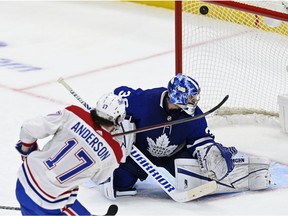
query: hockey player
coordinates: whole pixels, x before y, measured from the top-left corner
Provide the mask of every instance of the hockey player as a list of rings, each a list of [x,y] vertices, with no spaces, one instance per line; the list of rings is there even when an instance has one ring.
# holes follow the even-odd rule
[[[135,144],[138,149],[149,158],[154,165],[164,168],[176,178],[176,185],[178,190],[187,190],[200,185],[213,179],[218,182],[218,189],[215,193],[232,192],[251,189],[252,190],[264,189],[268,187],[270,182],[269,165],[269,160],[244,156],[233,158],[237,151],[235,147],[226,147],[216,141],[214,136],[209,129],[205,118],[201,118],[194,121],[168,126],[161,128],[139,133],[136,136]],[[114,93],[122,97],[125,102],[127,114],[132,116],[132,120],[138,128],[159,124],[164,122],[187,118],[196,115],[202,114],[201,109],[197,105],[200,98],[200,89],[199,85],[195,80],[188,76],[178,74],[169,81],[168,88],[161,87],[146,90],[136,89],[136,90],[126,86],[122,86],[115,89]],[[105,190],[105,196],[110,199],[115,199],[115,193],[107,192],[109,190],[116,190],[118,194],[132,195],[135,188],[133,188],[138,179],[143,180],[147,179],[147,174],[128,156],[126,163],[120,164],[119,168],[115,170],[113,184],[108,182],[104,186]]]
[[[90,113],[77,106],[69,106],[62,110],[57,112],[43,117],[39,117],[25,121],[21,128],[19,141],[16,145],[16,149],[21,155],[24,160],[18,172],[18,177],[16,189],[16,195],[21,207],[22,215],[92,215],[77,199],[78,186],[85,180],[90,179],[98,184],[108,179],[119,165],[123,155],[119,143],[112,138],[110,132],[117,128],[126,115],[123,100],[118,96],[110,93],[104,95],[97,101],[96,106]],[[38,150],[37,139],[41,139],[52,135],[52,137],[41,150]]]

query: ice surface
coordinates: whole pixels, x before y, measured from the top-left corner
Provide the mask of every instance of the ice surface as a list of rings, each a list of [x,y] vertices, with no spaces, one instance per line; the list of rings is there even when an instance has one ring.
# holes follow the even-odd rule
[[[128,85],[132,87],[151,88],[161,86],[166,86],[167,81],[174,75],[174,28],[172,11],[130,3],[112,2],[88,2],[0,1],[0,92],[1,102],[0,123],[1,157],[0,170],[1,174],[0,201],[0,206],[19,206],[16,199],[14,190],[17,170],[21,163],[20,157],[14,149],[14,145],[18,139],[19,130],[22,122],[27,118],[56,111],[71,103],[80,105],[62,86],[57,83],[57,79],[62,76],[82,98],[92,105],[99,96],[121,85]],[[218,195],[207,197],[188,203],[176,203],[149,178],[145,181],[137,183],[138,194],[134,197],[122,197],[113,202],[101,196],[97,187],[91,187],[87,184],[80,187],[79,200],[92,212],[96,214],[103,214],[109,205],[115,202],[119,207],[119,215],[264,215],[287,215],[288,175],[287,167],[288,161],[288,135],[280,132],[280,127],[276,120],[276,124],[246,123],[240,120],[230,124],[225,121],[217,121],[209,120],[213,132],[216,136],[216,140],[228,146],[235,145],[240,151],[250,154],[269,157],[273,162],[272,173],[273,175],[271,189],[265,191],[247,192],[225,195]],[[20,215],[19,211],[0,210],[0,215]],[[17,63],[21,68],[10,66],[6,63]],[[40,145],[44,144],[46,140],[41,140]]]

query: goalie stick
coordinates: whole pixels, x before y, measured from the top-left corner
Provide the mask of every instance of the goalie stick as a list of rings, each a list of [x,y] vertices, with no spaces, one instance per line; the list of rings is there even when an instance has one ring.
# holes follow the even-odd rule
[[[174,201],[179,202],[187,202],[201,197],[211,193],[217,189],[217,185],[216,181],[211,181],[195,188],[191,189],[187,191],[181,191],[177,190],[175,186],[161,173],[157,166],[154,165],[134,144],[131,151],[130,156],[147,174],[155,180],[158,184]],[[59,78],[58,81],[61,84],[89,111],[91,110],[91,107],[67,84],[63,78]],[[227,95],[218,106],[218,108],[228,99],[228,95]],[[120,133],[116,136],[125,135],[122,133]],[[154,129],[152,125],[149,129],[150,130]],[[157,124],[157,128],[162,127]],[[206,115],[202,115],[199,119]],[[207,114],[212,113],[208,111]],[[213,111],[217,109],[213,108]],[[196,115],[194,119],[198,117]],[[163,128],[165,125],[162,126]]]
[[[107,211],[106,214],[102,215],[96,215],[92,214],[92,216],[113,216],[117,214],[118,210],[118,206],[114,204],[113,204],[109,206]],[[0,209],[7,210],[14,210],[18,211],[19,210],[20,212],[21,208],[20,207],[4,206],[0,206]]]
[[[187,122],[196,120],[204,117],[210,114],[220,108],[226,101],[229,97],[229,95],[226,95],[222,100],[221,102],[211,109],[202,114],[190,117],[183,119],[176,120],[153,125],[140,128],[137,129],[124,132],[113,134],[113,136],[127,135],[127,134],[144,132],[147,131],[163,127],[167,126],[174,125]]]
[[[191,121],[199,119],[204,117],[212,113],[218,109],[228,100],[229,96],[230,95],[226,95],[222,100],[221,102],[211,109],[202,114],[187,118],[183,119],[176,120],[153,125],[145,127],[134,129],[136,130],[124,131],[126,132],[116,133],[111,136],[120,136],[129,134],[134,133],[138,133],[147,131],[163,127],[167,126],[174,125]],[[68,85],[62,77],[60,77],[57,81],[61,84],[78,100],[86,109],[90,111],[93,108],[87,104],[72,88]]]

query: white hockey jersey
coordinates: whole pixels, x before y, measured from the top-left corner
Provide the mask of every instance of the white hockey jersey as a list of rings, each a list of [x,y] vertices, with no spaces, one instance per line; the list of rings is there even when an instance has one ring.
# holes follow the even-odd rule
[[[70,106],[65,109],[56,113],[48,115],[44,117],[38,117],[24,122],[21,128],[20,136],[20,140],[25,143],[32,143],[38,139],[44,138],[52,135],[51,140],[39,151],[32,152],[23,163],[18,172],[18,177],[26,192],[31,198],[35,202],[40,206],[47,209],[58,209],[70,204],[74,203],[77,195],[78,187],[82,182],[88,179],[92,179],[96,183],[101,183],[108,179],[119,165],[122,155],[122,151],[118,142],[113,139],[110,133],[95,125],[89,113],[77,106]]]

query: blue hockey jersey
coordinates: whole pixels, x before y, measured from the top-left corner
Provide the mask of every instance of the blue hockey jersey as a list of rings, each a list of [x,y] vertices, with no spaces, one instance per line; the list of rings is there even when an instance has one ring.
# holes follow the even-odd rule
[[[201,118],[196,120],[169,126],[139,133],[136,136],[136,141],[135,145],[140,149],[143,154],[150,158],[157,157],[169,157],[177,152],[181,149],[186,148],[190,151],[192,155],[196,147],[208,143],[214,143],[214,138],[207,126],[206,118]],[[168,110],[165,97],[168,94],[167,89],[162,87],[145,90],[139,89],[133,89],[126,86],[122,86],[115,89],[114,93],[121,96],[125,100],[127,114],[132,116],[132,120],[136,123],[136,128],[140,128],[170,121],[191,117],[185,112],[180,109],[176,110]],[[203,114],[201,110],[198,106],[195,111],[195,115]]]

